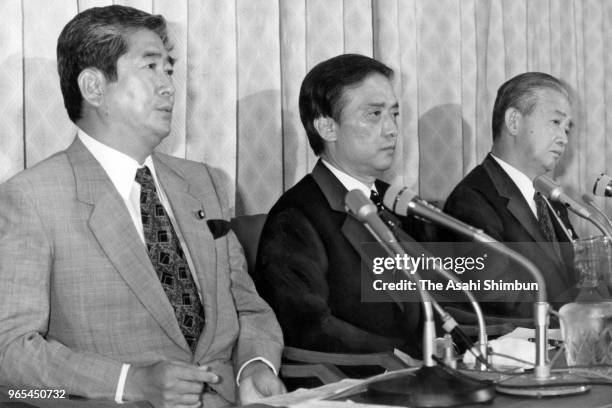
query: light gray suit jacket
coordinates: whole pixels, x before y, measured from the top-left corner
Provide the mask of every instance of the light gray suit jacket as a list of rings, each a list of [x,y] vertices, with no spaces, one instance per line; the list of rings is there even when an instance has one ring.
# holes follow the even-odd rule
[[[228,219],[226,196],[205,165],[160,154],[153,157],[158,178],[166,194],[193,261],[202,292],[206,325],[193,355],[190,350],[123,201],[103,169],[77,137],[69,148],[22,172],[0,186],[0,386],[65,389],[68,393],[93,398],[113,399],[122,363],[144,365],[167,359],[210,365],[223,381],[213,387],[231,403],[235,397],[235,370],[252,357],[262,356],[279,367],[282,348],[281,331],[271,309],[257,294],[247,272],[242,249],[233,232],[215,240],[205,222],[209,219]],[[205,210],[205,220],[195,216],[199,209]]]

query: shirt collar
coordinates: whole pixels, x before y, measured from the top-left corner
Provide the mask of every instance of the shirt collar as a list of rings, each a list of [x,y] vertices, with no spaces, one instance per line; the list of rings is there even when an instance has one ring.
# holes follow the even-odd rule
[[[511,165],[503,160],[491,154],[491,155],[502,168],[508,175],[516,185],[534,213],[535,215],[537,212],[534,200],[535,189],[532,181],[529,177],[515,167]]]
[[[77,129],[77,135],[82,142],[104,169],[113,184],[121,196],[125,200],[129,199],[131,189],[135,181],[136,170],[141,167],[137,161],[131,157],[96,140],[80,129]],[[145,159],[144,164],[150,169],[155,181],[156,176],[151,155]]]
[[[349,191],[356,189],[361,191],[369,198],[372,190],[377,191],[375,185],[367,186],[362,182],[345,172],[337,168],[330,163],[321,158],[321,161],[332,173],[341,183],[345,188]]]

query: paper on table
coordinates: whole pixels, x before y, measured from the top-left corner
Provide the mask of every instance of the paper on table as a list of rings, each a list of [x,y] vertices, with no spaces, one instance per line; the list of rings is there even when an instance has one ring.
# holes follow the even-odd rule
[[[373,404],[360,403],[356,403],[351,401],[339,401],[320,400],[316,401],[310,401],[306,403],[297,404],[292,407],[294,408],[373,408]],[[382,408],[386,407],[393,408],[399,408],[396,406],[385,405],[375,404],[376,408]]]
[[[520,359],[525,361],[525,364],[514,359],[494,354],[492,360],[494,366],[530,368],[534,367],[535,361],[536,348],[533,340],[535,337],[535,330],[533,329],[519,327],[511,332],[494,340],[491,340],[488,345],[492,348],[495,353],[503,354]],[[548,329],[548,340],[561,340],[561,331],[558,329]],[[471,353],[466,352],[463,358],[463,362],[469,366],[475,364],[475,359]]]
[[[508,333],[502,336],[497,339],[512,338],[517,338],[526,340],[535,338],[535,330],[530,328],[516,327],[512,332]],[[548,339],[555,340],[562,340],[561,329],[548,329]]]
[[[293,406],[300,403],[327,398],[360,383],[363,380],[355,379],[343,379],[343,380],[318,387],[310,389],[301,388],[291,392],[284,394],[277,395],[265,398],[256,402],[259,404],[278,406]]]
[[[365,390],[366,386],[371,383],[382,379],[391,378],[416,371],[419,368],[408,368],[406,369],[380,374],[366,379],[344,379],[337,382],[310,389],[299,389],[289,393],[273,396],[257,401],[257,404],[261,404],[286,407],[294,407],[309,402],[332,398],[339,398],[355,394]]]

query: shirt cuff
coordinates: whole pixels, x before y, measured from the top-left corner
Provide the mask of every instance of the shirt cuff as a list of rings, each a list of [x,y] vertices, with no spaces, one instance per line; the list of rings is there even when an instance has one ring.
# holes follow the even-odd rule
[[[123,399],[123,395],[126,382],[127,376],[128,371],[131,365],[129,364],[123,364],[120,373],[116,389],[115,398],[115,402],[119,404],[124,403]]]
[[[240,377],[245,367],[249,364],[256,361],[260,361],[267,365],[273,372],[275,375],[279,375],[278,374],[277,370],[271,362],[266,359],[262,357],[255,357],[245,362],[240,368],[236,376],[236,383],[238,387],[240,384]]]

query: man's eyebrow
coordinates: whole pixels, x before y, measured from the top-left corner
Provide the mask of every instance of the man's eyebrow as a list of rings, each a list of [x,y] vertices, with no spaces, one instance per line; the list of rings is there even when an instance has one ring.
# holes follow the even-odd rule
[[[365,106],[369,108],[383,108],[387,105],[386,104],[385,102],[370,102],[372,103],[367,103]],[[390,109],[394,109],[399,108],[399,104],[400,103],[396,102],[394,104],[390,106]]]
[[[161,52],[155,51],[147,51],[143,54],[143,58],[161,58],[162,56]],[[166,61],[171,65],[174,65],[176,61],[176,58],[174,58],[169,55],[166,57]]]
[[[161,52],[157,51],[145,51],[142,56],[144,58],[161,58]]]
[[[554,114],[556,114],[565,118],[569,116],[567,113],[567,112],[557,109],[555,109],[554,112]],[[574,129],[573,128],[575,124],[574,124],[573,120],[570,119],[569,125],[568,125],[570,129]]]

